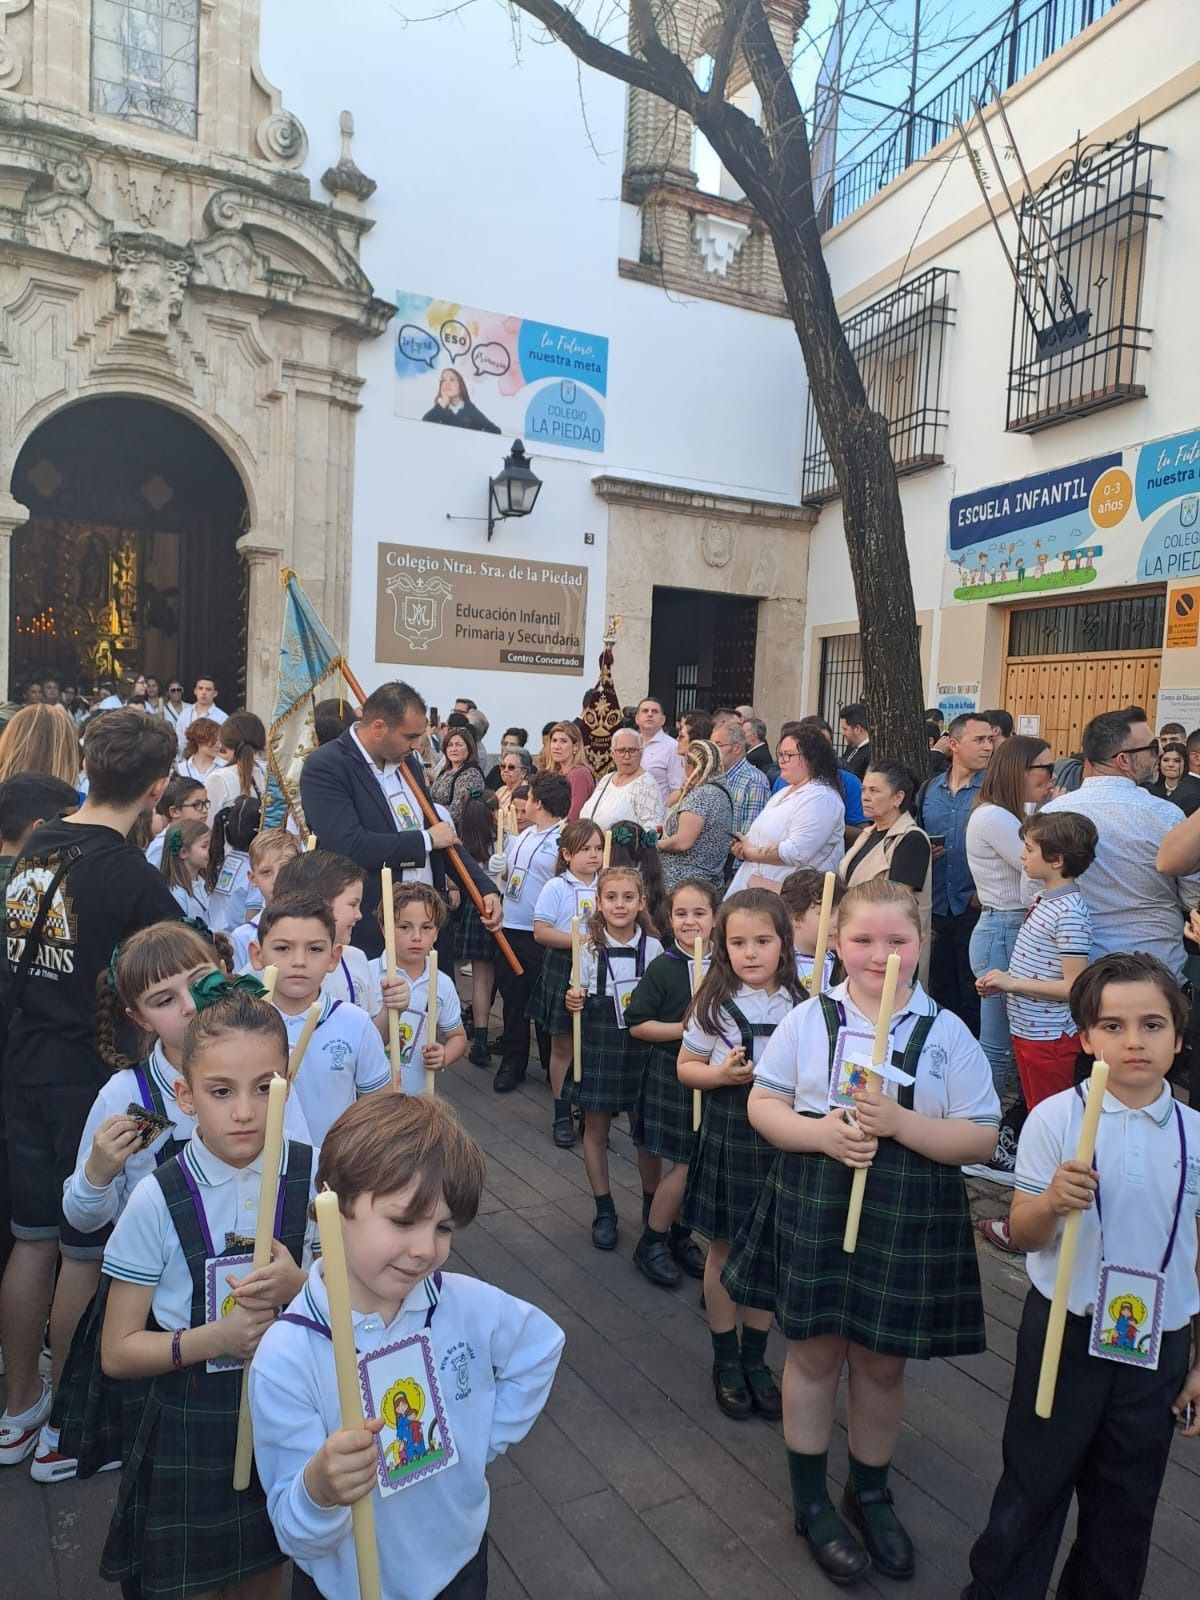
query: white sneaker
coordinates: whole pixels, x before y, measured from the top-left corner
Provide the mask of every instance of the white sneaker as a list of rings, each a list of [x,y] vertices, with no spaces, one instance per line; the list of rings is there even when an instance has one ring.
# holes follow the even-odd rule
[[[14,1420],[6,1410],[0,1418],[0,1466],[15,1465],[25,1460],[37,1447],[42,1426],[48,1419],[51,1407],[51,1392],[49,1384],[43,1382],[43,1391],[41,1399],[32,1411]]]
[[[996,1149],[989,1162],[964,1166],[961,1170],[965,1175],[991,1182],[1003,1186],[1012,1187],[1015,1180],[1016,1155],[1018,1139],[1010,1125],[1002,1124],[999,1131]]]
[[[57,1436],[52,1444],[48,1436],[51,1430],[44,1426],[40,1431],[36,1450],[30,1465],[30,1475],[33,1481],[45,1484],[61,1481],[75,1477],[78,1465],[77,1460],[61,1454],[57,1447]]]

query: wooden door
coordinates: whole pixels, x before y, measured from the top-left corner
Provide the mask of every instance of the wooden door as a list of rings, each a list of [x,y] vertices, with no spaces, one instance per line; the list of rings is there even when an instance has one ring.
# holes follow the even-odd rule
[[[1009,657],[1006,661],[1002,704],[1016,720],[1021,714],[1032,713],[1041,717],[1040,735],[1049,742],[1056,758],[1079,751],[1085,723],[1102,712],[1139,704],[1146,710],[1151,727],[1155,726],[1161,657],[1157,650],[1033,657]]]

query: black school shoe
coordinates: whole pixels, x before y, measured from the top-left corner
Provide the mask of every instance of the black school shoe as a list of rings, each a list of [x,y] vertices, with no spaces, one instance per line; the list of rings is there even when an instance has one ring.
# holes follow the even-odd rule
[[[616,1248],[618,1237],[618,1219],[615,1213],[610,1212],[597,1215],[591,1226],[593,1247],[610,1252]]]
[[[668,1246],[671,1255],[678,1266],[685,1275],[699,1280],[703,1279],[705,1268],[705,1254],[692,1236],[690,1234],[669,1239]]]
[[[841,1512],[860,1532],[873,1564],[882,1575],[897,1580],[912,1579],[915,1569],[913,1542],[902,1526],[887,1531],[875,1531],[863,1513],[863,1505],[882,1504],[892,1507],[893,1497],[890,1489],[868,1490],[859,1495],[847,1483],[841,1503]]]
[[[681,1280],[681,1274],[665,1242],[641,1239],[635,1248],[633,1254],[634,1263],[648,1280],[659,1287],[676,1288]]]
[[[468,1055],[468,1059],[472,1065],[479,1068],[488,1069],[491,1065],[491,1054],[485,1037],[482,1039],[473,1036]]]
[[[826,1541],[818,1542],[809,1534],[809,1524],[818,1514],[832,1509],[831,1501],[826,1499],[809,1504],[795,1519],[795,1530],[797,1535],[804,1538],[815,1563],[832,1583],[839,1585],[849,1585],[859,1580],[871,1567],[871,1558],[849,1531],[845,1531]]]
[[[575,1125],[569,1114],[567,1117],[554,1119],[552,1126],[552,1136],[554,1145],[564,1149],[573,1147],[576,1143]]]
[[[493,1083],[494,1092],[505,1093],[513,1091],[524,1081],[526,1074],[525,1069],[502,1064],[496,1073]]]
[[[750,1418],[754,1409],[751,1394],[740,1368],[724,1368],[714,1365],[712,1372],[716,1403],[725,1415],[735,1420],[746,1420]]]
[[[768,1368],[764,1366],[744,1369],[744,1375],[751,1399],[754,1411],[768,1420],[781,1420],[783,1410],[781,1392]]]

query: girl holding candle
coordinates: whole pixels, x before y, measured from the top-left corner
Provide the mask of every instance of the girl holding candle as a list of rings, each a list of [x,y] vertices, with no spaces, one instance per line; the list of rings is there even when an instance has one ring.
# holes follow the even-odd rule
[[[634,868],[614,866],[600,873],[597,882],[597,906],[587,926],[587,938],[581,949],[580,987],[568,987],[565,999],[567,1013],[582,1013],[582,1055],[580,1080],[572,1082],[572,1100],[586,1112],[583,1135],[584,1162],[596,1207],[591,1239],[596,1249],[611,1250],[616,1247],[618,1222],[609,1179],[608,1138],[613,1116],[634,1108],[641,1080],[645,1047],[628,1032],[625,1009],[649,962],[662,953],[662,944],[650,933],[642,880]]]
[[[148,1600],[172,1600],[219,1593],[233,1600],[274,1600],[282,1593],[282,1556],[270,1526],[263,1489],[253,1476],[247,1491],[235,1492],[232,1481],[241,1371],[279,1311],[302,1289],[312,1252],[313,1151],[306,1145],[284,1142],[270,1265],[250,1271],[230,1258],[248,1255],[257,1215],[270,1083],[287,1069],[287,1036],[274,1007],[227,982],[190,1022],[184,1036],[176,1093],[181,1110],[195,1118],[196,1131],[185,1150],[160,1166],[134,1190],[105,1250],[104,1270],[112,1279],[102,1338],[103,1371],[111,1378],[151,1380],[101,1561],[101,1576]]]
[[[382,1594],[386,1600],[412,1595],[478,1600],[487,1585],[488,1462],[524,1437],[545,1405],[563,1347],[563,1332],[544,1313],[477,1278],[443,1270],[456,1231],[476,1215],[485,1175],[484,1155],[440,1098],[389,1096],[346,1112],[330,1132],[321,1153],[317,1186],[336,1194],[350,1303],[342,1305],[328,1285],[323,1261],[312,1268],[305,1288],[266,1336],[249,1376],[256,1456],[278,1542],[296,1562],[292,1600],[344,1600],[361,1592],[349,1508],[368,1497],[374,1512]],[[376,1438],[384,1425],[383,1415],[345,1427],[336,1376],[333,1328],[341,1318],[353,1320],[354,1360],[409,1338],[426,1342],[440,1391],[441,1412],[457,1457],[453,1470],[430,1473],[397,1494],[382,1494]],[[424,1380],[425,1424],[439,1414]],[[322,1239],[330,1202],[322,1194]]]
[[[605,835],[594,821],[580,820],[566,824],[560,835],[555,874],[541,889],[534,910],[534,938],[547,951],[527,1011],[528,1017],[551,1037],[549,1075],[554,1101],[552,1135],[555,1145],[567,1149],[576,1143],[570,1099],[564,1092],[567,1072],[572,1062],[572,1025],[564,1000],[571,980],[572,950],[572,919],[577,918],[584,927],[596,910],[596,882],[604,851]]]
[[[709,945],[717,908],[717,891],[708,879],[683,879],[669,895],[669,912],[674,946],[652,961],[633,995],[625,1017],[632,1035],[649,1046],[630,1128],[643,1178],[643,1235],[634,1251],[633,1261],[650,1281],[662,1287],[676,1287],[683,1272],[694,1278],[704,1277],[704,1253],[679,1218],[690,1161],[697,1143],[693,1125],[693,1094],[679,1082],[677,1064],[685,1017],[695,992],[695,950],[699,940],[702,973],[707,970]],[[663,1159],[673,1163],[667,1175],[662,1175]]]
[[[771,1312],[755,1308],[746,1310],[739,1344],[737,1309],[720,1280],[731,1242],[752,1212],[771,1167],[771,1149],[747,1118],[746,1104],[758,1056],[777,1027],[804,996],[796,974],[789,917],[777,893],[756,888],[727,897],[718,912],[712,936],[712,962],[687,1016],[676,1071],[686,1089],[704,1091],[701,1127],[688,1173],[681,1221],[710,1239],[704,1274],[704,1299],[714,1351],[713,1380],[717,1406],[728,1416],[741,1421],[756,1412],[773,1420],[781,1415],[781,1397],[765,1360]]]
[[[1045,1596],[1072,1499],[1079,1503],[1074,1543],[1057,1583],[1063,1597],[1141,1595],[1156,1509],[1176,1428],[1187,1438],[1200,1437],[1200,1290],[1197,1285],[1197,1158],[1200,1154],[1200,1113],[1173,1099],[1166,1076],[1179,1056],[1187,1020],[1187,1001],[1169,969],[1142,953],[1104,955],[1075,979],[1069,1002],[1082,1049],[1107,1066],[1106,1093],[1097,1080],[1044,1098],[1031,1111],[1020,1138],[1010,1226],[1014,1242],[1024,1251],[1031,1284],[1018,1334],[1013,1385],[1003,1437],[1003,1470],[986,1528],[970,1553],[971,1581],[963,1600],[988,1600],[1000,1595]],[[1120,1324],[1131,1291],[1145,1310],[1133,1352],[1119,1350]],[[1045,1350],[1061,1266],[1067,1316],[1058,1351]],[[1039,1378],[1047,1356],[1057,1359],[1057,1383],[1049,1407],[1042,1406]],[[1097,1128],[1091,1159],[1078,1159],[1091,1120]],[[1069,1258],[1070,1217],[1078,1218],[1073,1264]],[[1102,1115],[1088,1119],[1096,1092],[1102,1094]],[[1134,1284],[1117,1264],[1141,1269]]]
[[[888,1470],[902,1421],[905,1359],[970,1354],[984,1349],[983,1309],[968,1205],[960,1167],[994,1146],[1000,1109],[985,1055],[960,1019],[930,1002],[915,977],[920,954],[920,912],[910,890],[878,878],[849,889],[839,908],[836,946],[847,980],[788,1016],[758,1062],[747,1109],[751,1125],[781,1153],[731,1252],[723,1281],[735,1301],[775,1315],[789,1344],[783,1384],[783,1416],[797,1532],[806,1538],[817,1565],[836,1582],[852,1582],[873,1563],[884,1576],[905,1579],[914,1571],[912,1543],[891,1508]],[[826,1471],[839,1378],[848,1365],[849,1481],[841,1512],[863,1534],[864,1551],[828,1497]],[[883,1051],[884,1081],[869,1073],[889,957],[898,955],[896,999]],[[853,1174],[865,1168],[866,1184],[857,1248],[848,1254],[843,1244]]]
[[[413,881],[395,884],[393,895],[397,979],[405,982],[409,997],[406,1004],[396,1007],[401,1010],[401,1083],[405,1095],[420,1095],[427,1090],[426,1072],[438,1072],[460,1060],[466,1054],[467,1042],[458,994],[451,974],[439,971],[436,975],[436,1038],[427,1036],[426,1021],[430,1006],[429,968],[431,955],[448,914],[444,899],[428,885]],[[374,962],[382,982],[386,957],[380,955]],[[384,924],[382,905],[379,914],[381,930]]]

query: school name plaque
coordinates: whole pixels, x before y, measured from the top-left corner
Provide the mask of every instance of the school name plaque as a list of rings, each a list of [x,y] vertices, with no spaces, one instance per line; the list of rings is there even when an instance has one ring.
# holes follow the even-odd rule
[[[582,675],[584,665],[584,637],[587,591],[587,568],[531,559],[380,543],[378,551],[375,659],[388,663],[540,673]]]

